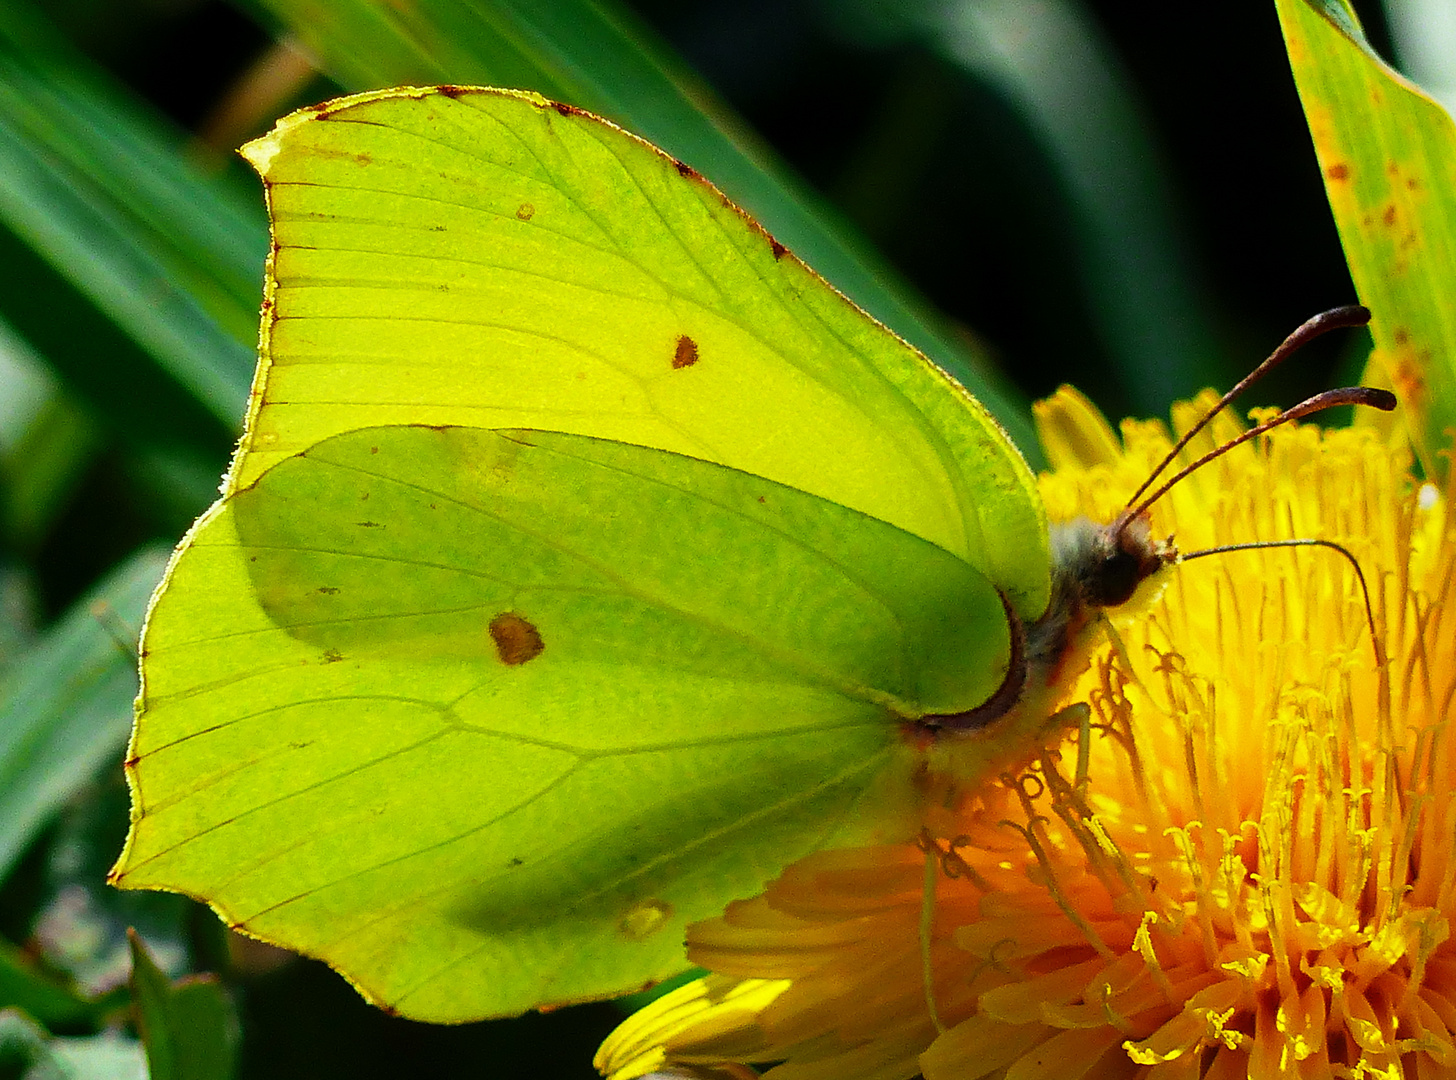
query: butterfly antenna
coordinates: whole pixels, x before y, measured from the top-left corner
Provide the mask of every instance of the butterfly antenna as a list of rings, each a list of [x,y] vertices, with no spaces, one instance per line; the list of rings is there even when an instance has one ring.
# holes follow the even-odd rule
[[[1211,555],[1241,551],[1285,547],[1323,547],[1337,552],[1349,562],[1357,577],[1362,593],[1377,668],[1384,667],[1385,659],[1376,628],[1371,597],[1363,570],[1352,552],[1340,544],[1328,540],[1307,538],[1245,542],[1216,546],[1180,555],[1182,562]]]
[[[1295,351],[1325,333],[1338,328],[1365,326],[1371,318],[1370,310],[1360,305],[1349,305],[1328,310],[1311,318],[1286,337],[1273,353],[1229,390],[1180,440],[1127,501],[1126,507],[1132,507],[1144,493],[1172,463],[1191,440],[1195,437],[1231,402]],[[1123,512],[1129,520],[1156,500],[1156,496],[1143,502],[1138,511]]]
[[[1197,459],[1164,483],[1134,507],[1123,511],[1121,520],[1127,522],[1137,518],[1174,486],[1190,474],[1230,450],[1277,427],[1327,409],[1344,405],[1366,406],[1389,412],[1397,406],[1397,400],[1391,392],[1376,388],[1357,386],[1323,392],[1287,409],[1268,421],[1244,432]],[[1151,481],[1144,483],[1137,494],[1141,495]],[[1186,436],[1179,444],[1181,448],[1189,440]],[[1167,466],[1165,461],[1158,471]]]

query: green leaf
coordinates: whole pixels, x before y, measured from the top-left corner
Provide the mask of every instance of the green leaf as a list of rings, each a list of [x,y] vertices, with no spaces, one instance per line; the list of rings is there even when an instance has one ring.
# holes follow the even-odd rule
[[[133,932],[131,936],[132,986],[149,1069],[149,1080],[228,1080],[234,1074],[238,1028],[231,1000],[212,976],[194,976],[172,983],[151,959],[140,937]]]
[[[614,120],[707,175],[785,245],[876,318],[895,330],[972,390],[1023,449],[1037,451],[1025,401],[991,371],[985,359],[954,338],[879,258],[865,248],[814,194],[770,157],[769,153],[643,24],[618,5],[577,0],[421,0],[408,4],[381,4],[371,0],[264,0],[346,88],[361,91],[402,84],[467,83],[528,88]]]
[[[7,674],[4,699],[0,701],[0,822],[0,878],[5,875],[36,834],[62,804],[106,762],[113,760],[125,743],[136,679],[129,641],[140,624],[146,600],[163,570],[165,553],[152,547],[137,553],[111,573],[22,656]]]
[[[256,278],[267,246],[261,223],[232,188],[190,164],[181,152],[182,137],[139,109],[75,55],[25,5],[0,6],[0,175],[0,263],[8,284],[0,311],[100,414],[140,443],[178,441],[218,452],[247,395],[257,301]]]
[[[1444,109],[1384,64],[1368,46],[1350,9],[1340,0],[1276,0],[1287,48],[1349,267],[1360,298],[1372,311],[1373,363],[1401,399],[1401,415],[1428,476],[1443,476],[1447,463],[1437,450],[1446,444],[1446,432],[1456,426],[1456,312],[1450,300],[1456,289],[1456,126]]]
[[[48,1037],[33,1021],[17,1010],[0,1010],[0,1075],[27,1080],[148,1080],[146,1061],[141,1045],[134,1040],[112,1032],[89,1037],[63,1038]]]
[[[4,322],[0,320],[0,534],[12,549],[29,552],[40,542],[66,504],[84,466],[89,462],[97,441],[94,423],[64,395],[56,379]]]
[[[19,1008],[32,1018],[49,1027],[95,1023],[101,1008],[110,1007],[112,1002],[92,1003],[79,996],[68,987],[37,970],[35,966],[21,951],[9,942],[0,940],[0,1009]]]
[[[45,1053],[45,1034],[33,1020],[18,1010],[7,1008],[0,1010],[0,1071],[0,1076],[21,1076]]]

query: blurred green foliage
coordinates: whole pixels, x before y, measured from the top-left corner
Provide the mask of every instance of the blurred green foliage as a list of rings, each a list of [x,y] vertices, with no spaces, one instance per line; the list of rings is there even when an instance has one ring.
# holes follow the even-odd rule
[[[1161,411],[1173,397],[1236,377],[1314,310],[1353,300],[1270,4],[1147,8],[1106,2],[989,0],[639,0],[633,7],[576,0],[0,0],[0,821],[0,1077],[52,1075],[179,1077],[588,1076],[591,1051],[619,1014],[607,1005],[460,1028],[428,1028],[373,1012],[329,971],[229,935],[208,912],[177,896],[119,896],[101,883],[125,831],[126,799],[119,768],[135,685],[131,649],[164,553],[212,496],[246,403],[267,234],[259,191],[228,152],[290,108],[340,92],[399,82],[477,81],[530,87],[604,114],[693,164],[839,287],[963,379],[994,408],[1033,459],[1025,402],[1070,379],[1114,413]],[[1278,401],[1354,376],[1365,353],[1359,342],[1316,350],[1265,390]],[[1415,0],[1387,0],[1396,36],[1439,58]],[[1390,54],[1384,7],[1356,4],[1373,47]],[[148,942],[129,994],[128,925]],[[201,1049],[176,1038],[177,1024],[215,1036]],[[221,972],[221,983],[171,983],[204,969]]]

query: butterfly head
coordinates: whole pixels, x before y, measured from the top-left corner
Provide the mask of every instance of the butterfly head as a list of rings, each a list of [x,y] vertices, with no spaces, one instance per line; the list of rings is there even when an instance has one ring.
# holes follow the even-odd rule
[[[1140,585],[1164,567],[1177,561],[1177,551],[1170,540],[1154,540],[1147,511],[1134,514],[1126,511],[1110,524],[1098,525],[1084,518],[1056,527],[1052,533],[1054,574],[1066,579],[1059,587],[1075,589],[1078,603],[1088,608],[1118,607],[1131,600]]]

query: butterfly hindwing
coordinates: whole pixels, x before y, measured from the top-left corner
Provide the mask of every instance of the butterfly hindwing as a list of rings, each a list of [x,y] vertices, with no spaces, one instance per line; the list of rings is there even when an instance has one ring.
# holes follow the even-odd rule
[[[399,425],[338,435],[282,462],[228,500],[194,533],[148,626],[148,651],[168,658],[146,685],[146,719],[132,750],[142,819],[127,853],[126,885],[169,887],[206,897],[242,930],[327,957],[375,999],[416,1016],[455,1020],[619,992],[680,969],[683,926],[758,888],[784,864],[830,841],[864,841],[904,823],[895,801],[913,788],[897,718],[983,701],[1004,674],[1005,625],[995,588],[963,561],[910,534],[809,494],[694,459],[581,436]]]

